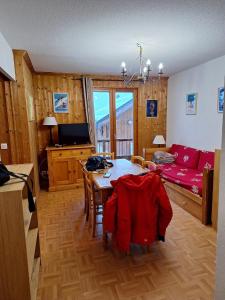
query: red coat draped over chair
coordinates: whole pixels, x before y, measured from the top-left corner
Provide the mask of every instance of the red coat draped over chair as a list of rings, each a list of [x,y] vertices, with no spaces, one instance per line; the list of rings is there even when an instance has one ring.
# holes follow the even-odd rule
[[[129,245],[132,243],[143,245],[148,245],[159,239],[164,240],[166,229],[172,218],[172,209],[167,194],[159,176],[153,172],[151,172],[143,176],[133,175],[126,175],[121,177],[117,180],[110,182],[114,188],[113,194],[106,202],[104,208],[103,228],[104,232],[109,232],[113,234],[117,248],[121,251],[129,251]]]

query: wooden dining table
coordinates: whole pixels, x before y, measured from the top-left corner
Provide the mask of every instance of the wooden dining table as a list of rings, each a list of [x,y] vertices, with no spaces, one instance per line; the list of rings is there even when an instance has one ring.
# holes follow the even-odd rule
[[[92,180],[101,198],[102,203],[104,204],[112,193],[113,192],[113,188],[111,184],[111,180],[115,180],[124,175],[130,174],[137,175],[138,175],[149,172],[149,169],[145,168],[126,159],[117,159],[113,160],[108,160],[114,164],[111,168],[105,169],[100,173],[98,172],[92,172]],[[105,248],[106,250],[108,246],[108,237],[106,232],[103,232],[103,244]],[[105,178],[103,174],[107,172],[111,174],[109,178]]]
[[[106,169],[101,173],[95,172],[92,173],[92,179],[94,184],[101,196],[102,201],[105,202],[113,191],[113,186],[112,188],[111,182],[112,180],[116,180],[120,177],[128,174],[139,175],[145,173],[149,171],[147,168],[145,168],[126,159],[116,159],[114,160],[110,160],[113,164],[114,165],[110,168]],[[111,174],[109,178],[105,178],[103,174],[107,172]]]

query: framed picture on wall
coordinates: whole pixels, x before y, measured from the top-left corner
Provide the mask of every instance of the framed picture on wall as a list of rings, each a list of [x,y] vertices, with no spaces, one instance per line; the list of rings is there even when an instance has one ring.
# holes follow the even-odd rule
[[[148,99],[146,102],[146,117],[153,118],[159,117],[158,116],[158,100],[152,100]]]
[[[197,102],[198,94],[196,93],[190,93],[192,94],[187,94],[186,99],[186,115],[196,115],[197,113]]]
[[[68,93],[55,93],[57,92],[53,93],[53,105],[54,113],[68,113],[69,111],[69,107],[68,109],[69,104]]]
[[[218,102],[217,100],[218,104],[218,112],[221,113],[223,112],[224,104],[224,87],[220,87],[222,88],[218,88]]]

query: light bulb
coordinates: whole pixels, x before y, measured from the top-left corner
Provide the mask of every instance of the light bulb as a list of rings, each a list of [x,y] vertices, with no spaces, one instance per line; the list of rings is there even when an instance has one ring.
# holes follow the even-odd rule
[[[162,71],[163,67],[163,63],[160,63],[158,67],[159,71]]]
[[[146,65],[143,69],[143,73],[146,73],[147,72],[147,68]]]
[[[146,64],[148,66],[152,65],[151,64],[151,60],[149,59],[147,59]]]
[[[121,63],[121,66],[124,70],[126,67],[126,63],[124,61]]]

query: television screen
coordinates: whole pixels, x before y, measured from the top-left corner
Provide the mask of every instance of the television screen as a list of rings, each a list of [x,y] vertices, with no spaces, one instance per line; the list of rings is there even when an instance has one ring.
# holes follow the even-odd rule
[[[73,145],[86,144],[90,143],[90,141],[88,125],[87,123],[78,123],[76,124],[58,124],[58,130],[59,144],[62,145]]]

